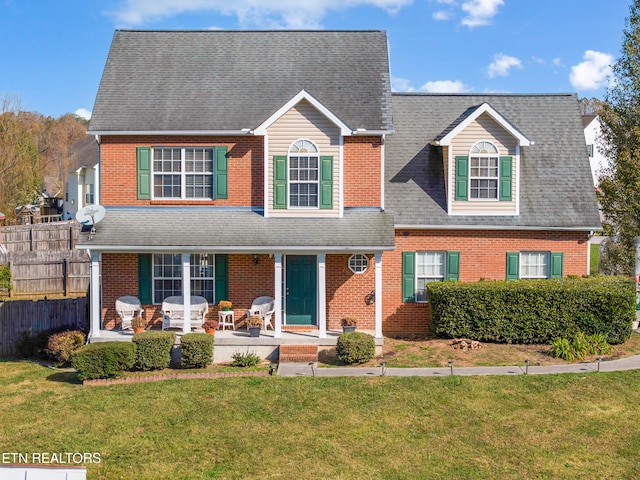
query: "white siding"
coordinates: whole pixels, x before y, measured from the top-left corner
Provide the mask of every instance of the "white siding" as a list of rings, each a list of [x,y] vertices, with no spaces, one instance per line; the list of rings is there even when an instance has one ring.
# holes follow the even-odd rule
[[[339,181],[341,148],[340,143],[340,132],[338,128],[306,100],[302,100],[273,124],[267,131],[269,141],[268,150],[268,194],[267,203],[269,216],[339,216]],[[273,209],[273,157],[280,155],[286,156],[292,143],[303,138],[313,141],[316,145],[321,156],[333,156],[333,209],[297,209]]]
[[[455,189],[455,156],[468,156],[472,146],[479,141],[490,141],[498,148],[500,156],[511,156],[513,160],[512,169],[513,180],[512,185],[512,201],[508,202],[495,200],[485,201],[455,201],[455,191],[452,196],[451,214],[458,215],[462,214],[479,215],[515,215],[517,211],[517,175],[519,171],[519,159],[517,155],[517,140],[486,113],[480,116],[474,121],[452,141],[451,149],[452,175],[449,184]]]

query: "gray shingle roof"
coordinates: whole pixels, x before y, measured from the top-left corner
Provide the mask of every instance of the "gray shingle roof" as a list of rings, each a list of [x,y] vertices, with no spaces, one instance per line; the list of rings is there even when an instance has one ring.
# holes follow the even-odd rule
[[[75,171],[81,167],[95,167],[98,162],[98,144],[94,135],[88,135],[84,138],[70,146],[68,159],[70,171]]]
[[[386,164],[385,208],[394,215],[396,225],[442,226],[446,228],[465,227],[512,227],[517,228],[536,227],[582,229],[588,230],[600,228],[600,223],[577,98],[570,94],[550,95],[392,94],[395,134],[387,136],[385,148]],[[448,216],[442,149],[429,144],[456,122],[469,108],[479,106],[484,102],[488,103],[536,145],[521,148],[520,216]]]
[[[395,245],[393,219],[390,214],[374,210],[346,209],[343,218],[265,218],[261,213],[245,210],[195,207],[107,207],[105,217],[96,227],[97,232],[92,240],[88,240],[86,231],[80,236],[77,247],[99,250],[139,251],[204,250],[211,252],[233,252],[246,251],[252,253],[299,250],[304,251],[360,251],[367,252],[393,249]]]
[[[89,131],[216,131],[255,128],[304,88],[352,129],[392,130],[389,67],[386,34],[382,31],[138,31],[116,30],[93,110]]]

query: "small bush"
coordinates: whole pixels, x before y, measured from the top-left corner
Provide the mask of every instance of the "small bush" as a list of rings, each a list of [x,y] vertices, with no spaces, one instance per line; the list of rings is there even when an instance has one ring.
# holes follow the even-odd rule
[[[136,346],[136,357],[134,365],[135,369],[144,371],[153,370],[161,370],[169,367],[171,359],[171,353],[176,337],[176,332],[158,331],[149,331],[133,335],[133,342]]]
[[[50,332],[47,331],[34,334],[30,328],[21,333],[20,339],[16,342],[15,347],[16,352],[20,357],[27,358],[46,358],[46,350]]]
[[[211,364],[213,359],[213,352],[214,336],[204,333],[190,333],[182,336],[180,342],[182,355],[181,364],[183,368],[204,368]]]
[[[85,344],[86,338],[85,334],[82,331],[76,330],[58,333],[50,336],[47,343],[46,353],[57,361],[60,365],[64,365],[70,362],[71,353]]]
[[[233,360],[232,362],[232,366],[239,367],[251,367],[255,366],[259,363],[261,359],[256,353],[252,352],[240,353],[242,352],[237,352],[232,355]]]
[[[558,338],[553,341],[551,345],[550,354],[551,356],[565,360],[571,362],[575,361],[575,353],[571,343],[568,339],[564,338]]]
[[[132,368],[135,361],[135,355],[136,345],[131,342],[105,342],[90,344],[82,347],[75,351],[71,355],[71,362],[77,373],[78,379],[82,381],[91,379],[114,378],[122,375],[124,371]]]
[[[585,340],[588,344],[588,348],[591,355],[609,355],[613,352],[613,347],[607,342],[606,338],[603,334],[599,334],[585,335]]]
[[[366,362],[372,359],[375,354],[375,342],[373,336],[360,332],[348,332],[341,334],[338,338],[336,347],[337,357],[343,362],[347,364],[357,364]]]
[[[4,290],[7,294],[13,289],[11,272],[9,266],[10,265],[2,265],[0,268],[0,291]]]
[[[579,331],[571,340],[564,338],[559,338],[554,340],[551,345],[550,355],[569,361],[582,361],[585,357],[593,355],[606,355],[612,353],[612,346],[606,342],[606,337],[602,334],[598,334],[586,335]]]

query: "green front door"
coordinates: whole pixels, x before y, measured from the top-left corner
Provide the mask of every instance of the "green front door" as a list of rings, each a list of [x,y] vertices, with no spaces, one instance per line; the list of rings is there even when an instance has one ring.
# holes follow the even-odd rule
[[[316,325],[317,283],[316,256],[308,255],[286,255],[286,324],[291,325]]]

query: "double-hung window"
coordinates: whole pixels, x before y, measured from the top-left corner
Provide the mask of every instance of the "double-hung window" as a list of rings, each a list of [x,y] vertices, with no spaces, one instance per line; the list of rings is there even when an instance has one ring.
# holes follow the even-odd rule
[[[432,282],[448,280],[458,280],[460,275],[460,252],[454,251],[406,251],[402,253],[402,297],[404,302],[428,302],[427,285]]]
[[[520,252],[520,278],[533,278],[544,279],[549,278],[549,252]]]
[[[479,199],[486,200],[498,200],[499,171],[499,152],[495,145],[486,141],[475,143],[470,152],[470,198],[475,200]]]
[[[564,256],[562,252],[535,251],[524,251],[520,252],[507,252],[506,275],[507,280],[520,279],[537,279],[562,278],[564,273],[563,264]]]
[[[213,185],[214,155],[213,148],[177,147],[154,147],[153,152],[153,190],[155,198],[186,199],[213,199]]]
[[[182,258],[180,254],[154,254],[153,259],[153,293],[154,303],[161,303],[167,296],[182,295]],[[214,272],[214,254],[190,254],[190,261],[191,295],[202,296],[211,304],[215,303],[214,296],[215,277]]]
[[[289,207],[318,207],[319,193],[319,155],[318,150],[314,143],[308,140],[301,139],[293,143],[289,150]]]
[[[94,184],[86,184],[85,201],[85,205],[91,205],[95,203],[94,198]]]

